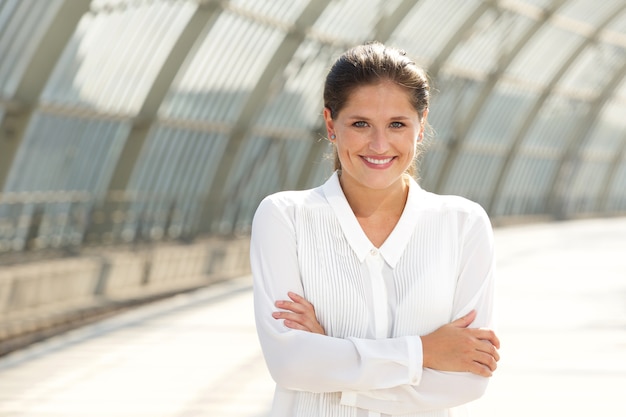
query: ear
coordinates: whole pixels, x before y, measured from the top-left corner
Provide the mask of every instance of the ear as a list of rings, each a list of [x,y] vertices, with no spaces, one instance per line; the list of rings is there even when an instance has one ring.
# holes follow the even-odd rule
[[[326,129],[329,137],[331,136],[330,135],[334,133],[335,129],[334,128],[334,122],[331,116],[331,110],[327,107],[325,107],[323,113]]]
[[[423,113],[423,115],[420,121],[420,127],[418,135],[418,142],[421,142],[423,139],[425,128],[427,118],[428,114],[428,109],[425,109]]]

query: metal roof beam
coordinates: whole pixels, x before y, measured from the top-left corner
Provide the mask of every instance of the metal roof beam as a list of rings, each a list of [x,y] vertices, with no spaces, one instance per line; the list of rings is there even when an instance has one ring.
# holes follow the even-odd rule
[[[526,116],[509,149],[502,165],[501,171],[497,178],[488,209],[490,212],[495,210],[496,204],[512,168],[512,163],[519,151],[528,132],[532,125],[532,121],[536,118],[546,101],[552,94],[560,81],[571,66],[586,49],[590,45],[597,42],[605,28],[609,26],[626,9],[626,5],[621,4],[617,7],[614,12],[609,14],[609,17],[599,24],[592,35],[583,42],[568,58],[554,75],[540,96]]]
[[[388,40],[399,25],[408,15],[413,8],[416,7],[420,0],[403,0],[392,13],[381,17],[375,25],[374,36],[374,40],[384,43]]]
[[[158,111],[170,88],[172,83],[200,35],[208,26],[213,24],[223,9],[220,2],[210,1],[211,2],[200,3],[176,41],[159,71],[144,101],[140,110],[134,120],[133,125],[119,158],[112,178],[109,184],[109,192],[125,190],[138,158],[150,130],[158,115]]]
[[[295,22],[291,31],[287,33],[282,42],[276,50],[275,54],[263,71],[235,123],[211,188],[207,194],[200,223],[202,227],[211,228],[211,224],[216,218],[221,217],[223,210],[227,207],[225,199],[227,178],[231,175],[238,154],[250,132],[256,119],[263,108],[263,105],[268,99],[271,82],[278,72],[285,68],[306,36],[308,29],[314,24],[330,2],[330,0],[310,0],[308,4]]]
[[[86,0],[66,0],[58,6],[54,17],[50,21],[49,25],[34,51],[12,99],[11,104],[0,125],[0,191],[3,189],[15,156],[18,150],[39,98],[57,62],[83,15],[89,11],[90,1]]]
[[[565,4],[565,0],[556,0],[550,9],[546,9],[541,19],[535,22],[517,42],[506,55],[502,57],[496,70],[489,75],[484,87],[476,100],[471,106],[465,118],[455,128],[454,136],[449,143],[449,150],[448,155],[439,173],[435,192],[443,192],[445,187],[448,182],[455,163],[462,150],[468,134],[498,82],[509,66],[527,43],[550,19],[557,11],[561,7]]]
[[[549,212],[553,214],[557,219],[562,219],[567,217],[567,211],[565,205],[565,199],[566,193],[571,185],[571,181],[574,177],[573,173],[577,170],[580,158],[580,153],[584,144],[584,140],[592,130],[595,121],[606,103],[614,94],[616,89],[626,76],[626,58],[624,58],[622,65],[615,73],[597,97],[592,103],[586,117],[580,120],[578,128],[574,130],[577,134],[573,137],[568,146],[562,154],[559,165],[559,170],[552,183],[551,190],[549,194],[548,206]]]
[[[615,152],[614,156],[610,165],[606,179],[604,182],[601,192],[599,194],[599,198],[598,209],[602,212],[607,213],[609,209],[608,205],[613,183],[618,180],[617,175],[623,161],[626,161],[626,133],[622,139],[619,151]]]
[[[428,71],[429,76],[434,80],[437,78],[444,64],[449,58],[450,56],[472,29],[478,19],[488,11],[496,6],[496,1],[484,1],[479,4],[458,29],[454,33],[454,34],[447,42],[435,59],[429,66]]]

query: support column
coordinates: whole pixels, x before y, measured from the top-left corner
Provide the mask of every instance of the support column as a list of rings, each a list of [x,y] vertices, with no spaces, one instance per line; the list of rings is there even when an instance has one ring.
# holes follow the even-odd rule
[[[557,10],[564,5],[565,0],[559,0],[554,2],[553,7],[545,12],[541,19],[534,23],[503,58],[494,72],[490,74],[480,94],[476,100],[471,106],[465,118],[459,125],[455,126],[454,140],[449,143],[449,151],[447,156],[438,175],[438,180],[434,191],[441,193],[445,191],[444,188],[447,184],[454,166],[462,150],[468,134],[472,126],[476,121],[488,99],[491,95],[501,77],[515,58],[523,49],[528,42],[546,23]]]
[[[157,116],[158,110],[171,86],[173,81],[199,37],[209,24],[213,24],[223,10],[220,2],[214,1],[199,5],[170,51],[154,81],[143,103],[142,107],[135,118],[130,134],[121,153],[109,185],[109,192],[125,190],[137,160],[150,130]]]
[[[567,217],[567,211],[564,202],[565,196],[570,186],[573,177],[572,172],[578,169],[580,154],[585,139],[594,126],[594,122],[607,101],[611,98],[626,75],[626,58],[622,65],[607,83],[597,97],[591,104],[589,111],[584,119],[581,119],[575,130],[576,134],[569,143],[569,145],[563,153],[559,163],[559,171],[551,185],[551,190],[549,194],[548,207],[549,213],[552,213],[556,219],[563,219]]]
[[[216,173],[216,177],[208,193],[203,209],[199,225],[210,230],[213,221],[221,215],[226,206],[225,196],[227,179],[231,174],[238,154],[258,115],[263,108],[263,104],[267,101],[272,79],[290,62],[298,48],[306,37],[307,30],[314,24],[325,9],[330,0],[311,0],[294,24],[294,29],[286,34],[282,42],[276,49],[275,54],[264,69],[235,123],[222,158]],[[200,232],[208,231],[205,229]]]
[[[599,24],[592,35],[585,40],[565,61],[554,75],[545,88],[540,96],[526,116],[510,147],[504,160],[500,174],[497,177],[496,183],[491,194],[491,200],[488,206],[488,211],[492,213],[495,209],[500,195],[512,168],[514,159],[516,158],[525,138],[535,119],[539,113],[546,101],[553,93],[556,87],[567,71],[571,66],[586,49],[588,47],[596,42],[603,30],[613,22],[626,9],[626,5],[619,5],[613,13],[611,13],[607,19]]]
[[[49,21],[48,26],[32,54],[13,97],[9,98],[10,104],[0,126],[0,191],[3,190],[17,151],[23,139],[27,127],[36,108],[37,102],[58,60],[74,32],[82,16],[89,11],[90,0],[66,0],[54,10],[49,10],[55,14]]]

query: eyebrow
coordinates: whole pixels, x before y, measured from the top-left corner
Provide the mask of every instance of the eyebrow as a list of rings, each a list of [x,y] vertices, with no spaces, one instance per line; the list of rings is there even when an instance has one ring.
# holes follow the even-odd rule
[[[352,116],[347,116],[348,119],[369,120],[371,118],[363,116],[358,115],[354,115]],[[407,116],[394,116],[389,119],[391,120],[408,120],[412,118],[408,116]]]

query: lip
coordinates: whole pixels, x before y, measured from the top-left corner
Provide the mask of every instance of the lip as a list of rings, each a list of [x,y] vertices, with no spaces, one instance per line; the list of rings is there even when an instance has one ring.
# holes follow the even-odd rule
[[[385,169],[392,165],[396,157],[394,156],[383,156],[385,157],[377,156],[360,156],[365,165],[373,169]]]

